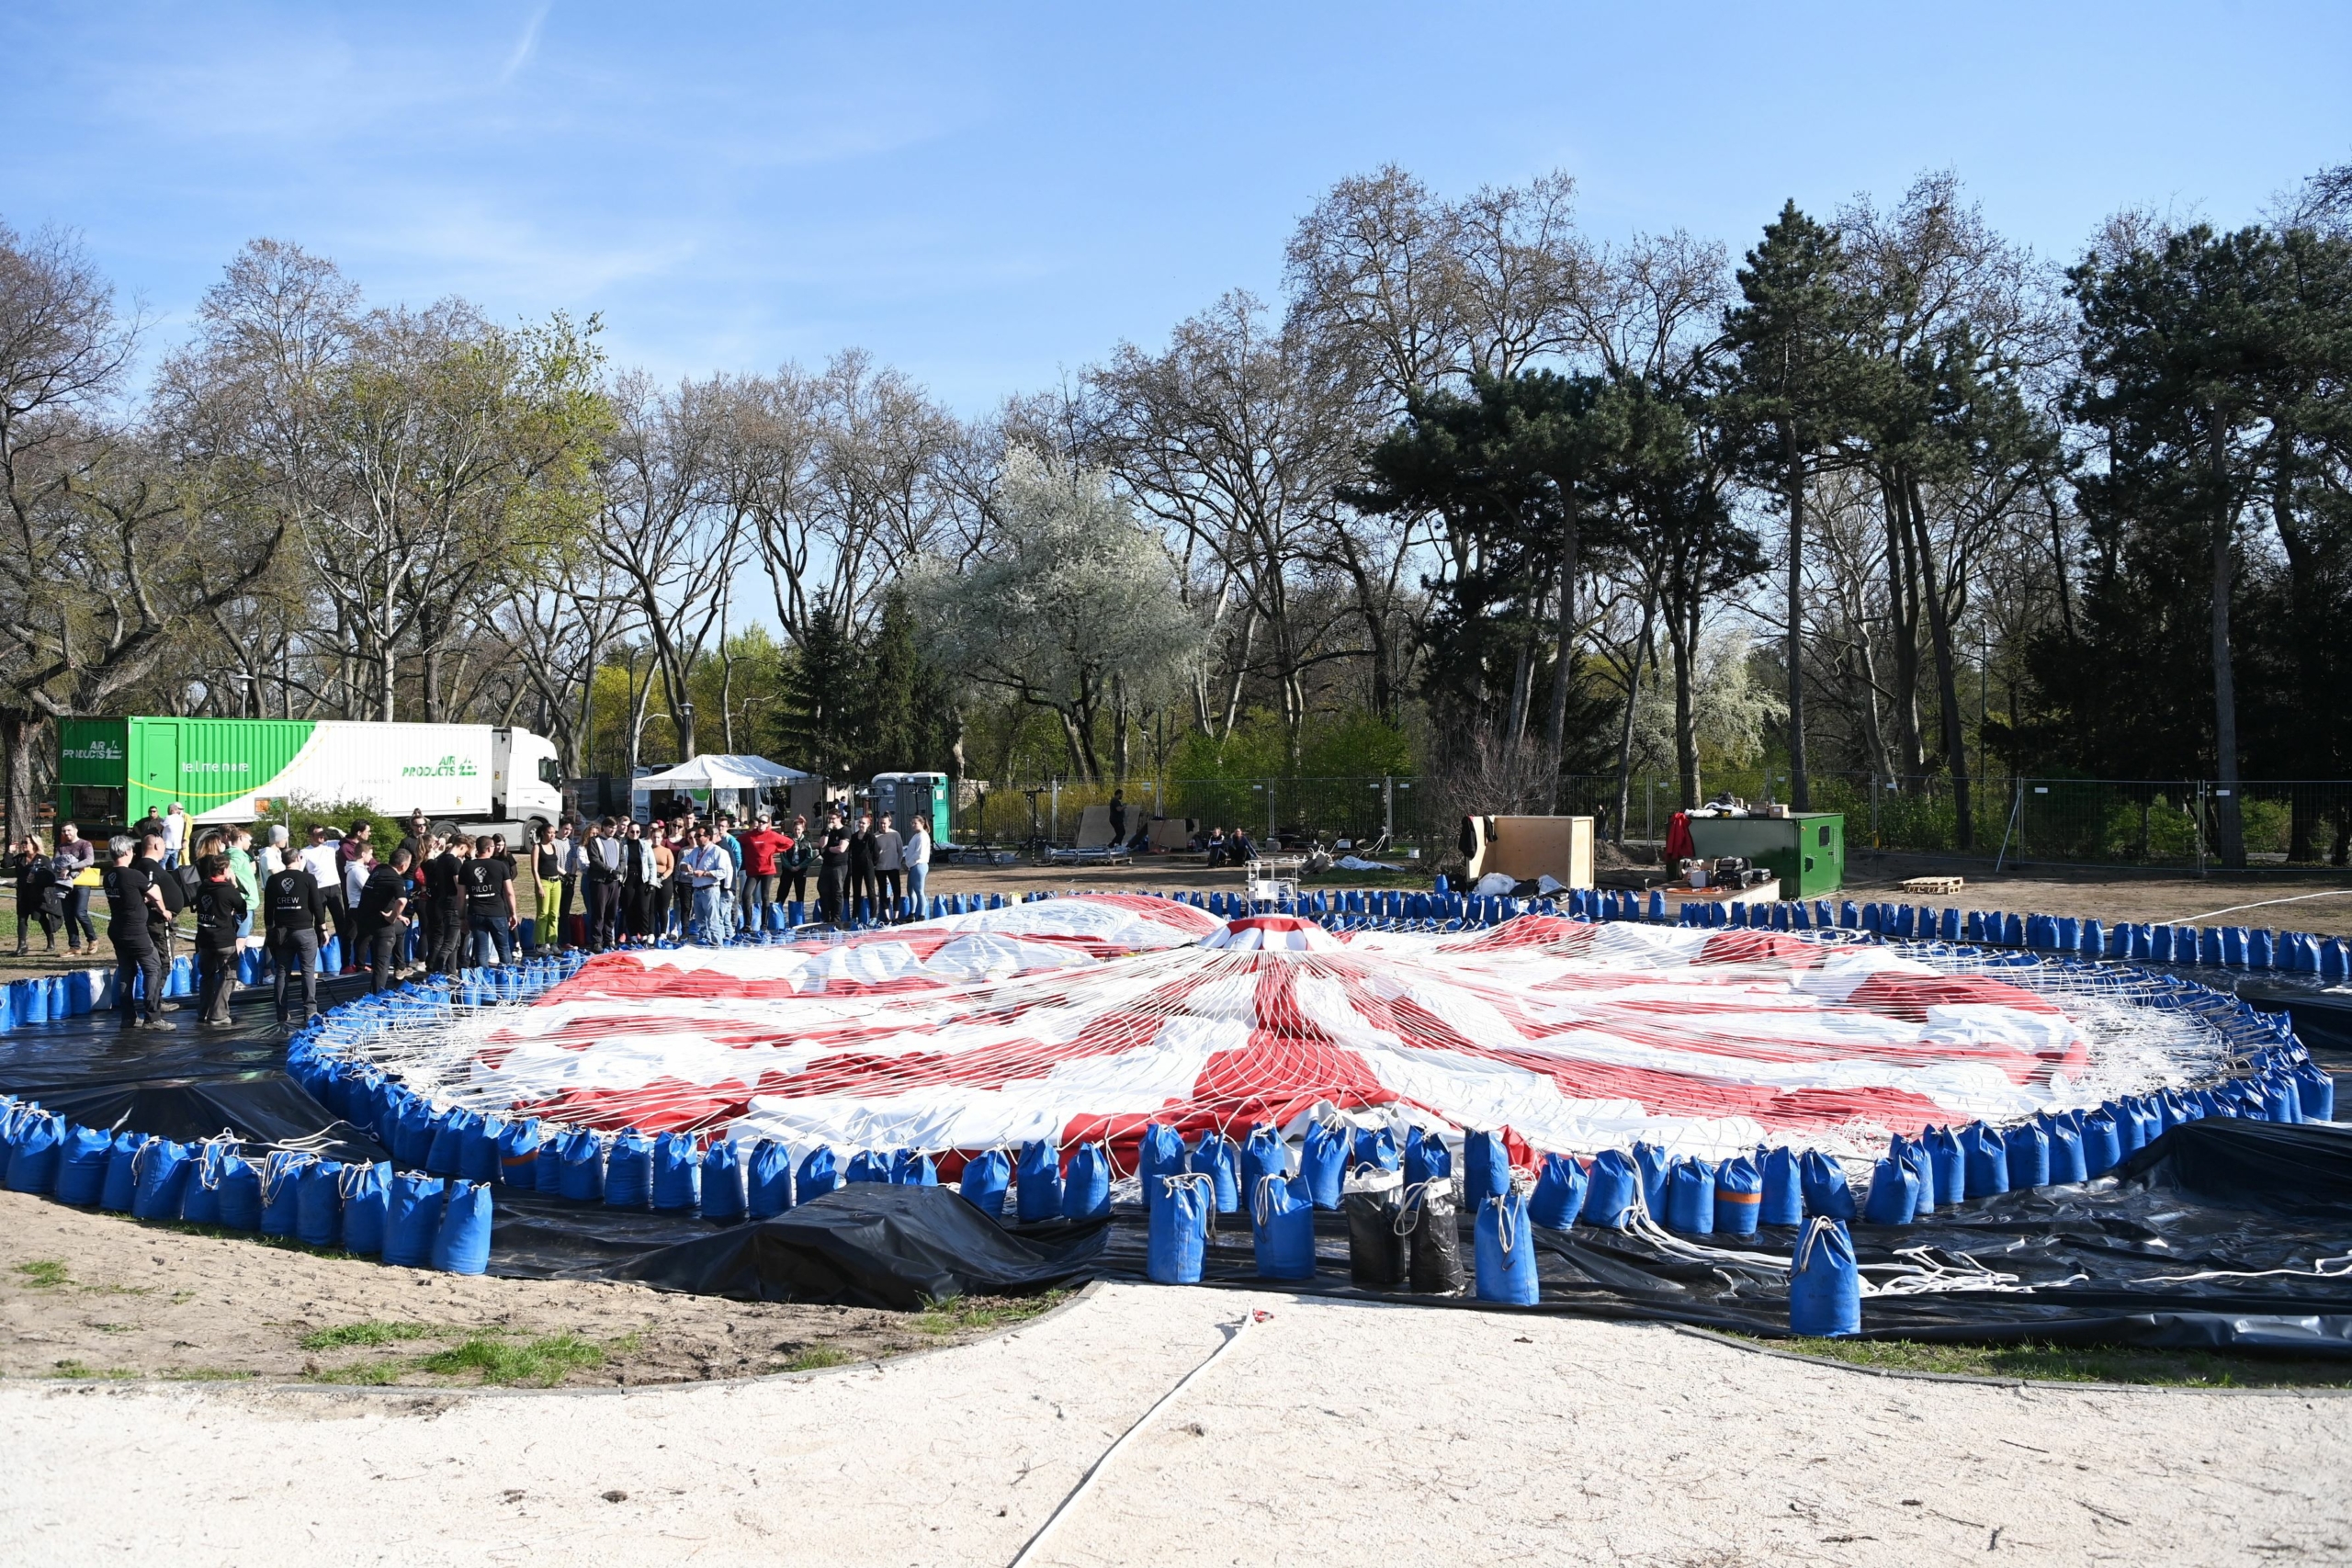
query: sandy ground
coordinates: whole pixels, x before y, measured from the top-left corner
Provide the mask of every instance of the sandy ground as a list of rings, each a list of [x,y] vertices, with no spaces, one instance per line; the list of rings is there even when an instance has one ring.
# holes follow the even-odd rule
[[[1659,1327],[1108,1285],[1060,1312],[994,1338],[924,1357],[758,1382],[590,1394],[299,1391],[241,1385],[0,1383],[1,1562],[36,1563],[163,1547],[180,1564],[559,1562],[968,1563],[1010,1562],[1123,1430],[1219,1347],[1244,1309],[1272,1313],[1174,1398],[1061,1519],[1035,1561],[1060,1564],[1587,1562],[1653,1564],[1869,1563],[2003,1559],[2212,1563],[2352,1558],[2352,1402],[2332,1396],[2030,1387],[1888,1379],[1747,1352]]]
[[[938,1318],[858,1309],[730,1302],[653,1291],[635,1284],[463,1277],[319,1255],[240,1238],[186,1234],[13,1192],[0,1192],[0,1378],[137,1377],[170,1380],[248,1377],[277,1382],[358,1373],[407,1384],[445,1385],[449,1377],[387,1370],[481,1334],[510,1342],[570,1334],[605,1351],[602,1366],[573,1368],[565,1380],[573,1385],[627,1385],[753,1375],[785,1369],[813,1351],[864,1360],[969,1339],[983,1332]],[[359,1323],[416,1325],[417,1338],[323,1350],[304,1349],[303,1337]]]

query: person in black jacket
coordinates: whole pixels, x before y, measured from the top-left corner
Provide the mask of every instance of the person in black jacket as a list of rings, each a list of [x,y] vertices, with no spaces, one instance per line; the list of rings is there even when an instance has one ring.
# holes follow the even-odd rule
[[[461,873],[460,881],[466,894],[467,960],[469,966],[496,964],[503,966],[512,962],[512,938],[517,912],[511,858],[501,853],[493,836],[484,835],[475,840],[475,856]]]
[[[104,874],[103,886],[109,900],[109,934],[117,957],[117,1004],[123,1026],[168,1031],[173,1026],[164,1017],[164,966],[152,939],[150,917],[164,914],[162,896],[150,876],[140,865],[130,844],[123,842],[112,852],[113,865]],[[145,1018],[139,1018],[142,984]]]
[[[839,925],[845,920],[844,906],[848,888],[850,855],[853,839],[838,812],[829,814],[819,852],[819,889],[821,919],[829,923]]]
[[[248,911],[243,891],[231,877],[227,856],[215,853],[200,857],[195,866],[200,883],[195,902],[197,930],[196,951],[200,978],[198,1029],[216,1029],[232,1026],[230,1011],[239,931]]]
[[[855,829],[849,836],[847,868],[847,915],[852,920],[859,917],[861,904],[876,898],[876,848],[871,813],[860,812],[857,818]]]
[[[357,929],[372,977],[371,989],[376,992],[388,990],[399,976],[409,924],[405,918],[410,888],[411,852],[405,848],[395,849],[390,863],[377,866],[364,882],[356,914]]]
[[[269,877],[263,887],[266,938],[274,970],[274,999],[277,1022],[282,1026],[289,1022],[287,998],[289,977],[298,969],[301,977],[302,1018],[307,1019],[316,1014],[319,958],[326,913],[325,895],[308,867],[297,860]]]
[[[53,862],[36,836],[26,835],[9,862],[17,897],[17,956],[28,955],[29,924],[37,921],[44,932],[45,953],[54,953],[59,914],[59,880]]]
[[[140,835],[136,863],[157,892],[158,902],[148,908],[149,939],[167,971],[173,961],[177,916],[185,909],[187,897],[186,883],[174,869],[165,868],[163,835],[159,831]],[[177,1010],[174,1004],[164,1003],[164,1011]]]

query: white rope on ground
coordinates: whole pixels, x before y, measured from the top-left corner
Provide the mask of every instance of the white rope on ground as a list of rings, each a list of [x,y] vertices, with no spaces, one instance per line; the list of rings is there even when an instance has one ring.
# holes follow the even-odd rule
[[[2178,925],[2194,924],[2223,915],[2250,909],[2330,897],[2352,897],[2352,889],[2335,889],[2238,905],[2182,918],[2163,923]]]
[[[1092,1487],[1121,1450],[1193,1382],[1237,1345],[1250,1326],[1270,1317],[1272,1314],[1254,1309],[1234,1324],[1227,1338],[1204,1360],[1176,1382],[1105,1450],[1013,1558],[1009,1568],[1021,1568],[1034,1560],[1052,1530]]]

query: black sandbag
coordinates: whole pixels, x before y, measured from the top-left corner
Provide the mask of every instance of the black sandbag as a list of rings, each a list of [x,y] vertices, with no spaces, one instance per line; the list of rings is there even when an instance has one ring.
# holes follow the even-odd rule
[[[1395,1187],[1381,1190],[1356,1190],[1344,1193],[1340,1206],[1348,1225],[1351,1281],[1360,1288],[1387,1290],[1401,1289],[1408,1280],[1407,1242],[1398,1226],[1399,1213]]]
[[[1465,1289],[1467,1280],[1460,1253],[1457,1214],[1451,1191],[1433,1192],[1423,1189],[1408,1194],[1409,1289],[1416,1294],[1457,1294]]]
[[[729,1228],[707,1237],[667,1247],[609,1270],[606,1275],[666,1289],[747,1300],[783,1301],[910,1310],[933,1300],[966,1294],[1019,1295],[1089,1279],[1103,1243],[1104,1222],[1069,1225],[1050,1241],[1011,1234],[963,1201],[952,1189],[865,1183],[838,1190],[769,1220]]]
[[[121,1127],[178,1142],[196,1142],[227,1133],[247,1143],[250,1153],[265,1145],[299,1145],[322,1157],[348,1164],[371,1163],[391,1157],[369,1131],[337,1117],[287,1074],[276,1072],[253,1077],[132,1082],[102,1082],[81,1087],[50,1089],[39,1096],[43,1108],[81,1125],[102,1128]]]

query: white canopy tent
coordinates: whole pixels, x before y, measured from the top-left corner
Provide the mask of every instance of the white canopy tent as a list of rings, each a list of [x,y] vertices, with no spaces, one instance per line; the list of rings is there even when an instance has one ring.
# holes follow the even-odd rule
[[[705,808],[745,815],[756,809],[768,788],[810,777],[808,773],[750,754],[704,754],[663,772],[639,776],[632,784],[632,815],[641,821],[650,818],[655,795],[689,795]]]

